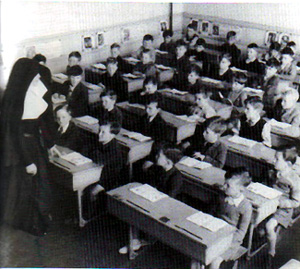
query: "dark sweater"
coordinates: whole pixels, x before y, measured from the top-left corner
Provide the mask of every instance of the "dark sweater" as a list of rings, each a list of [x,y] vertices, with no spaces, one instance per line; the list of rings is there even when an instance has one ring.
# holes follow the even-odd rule
[[[250,126],[250,125],[247,121],[245,116],[244,115],[241,119],[241,125],[240,129],[239,136],[249,139],[259,142],[263,142],[262,131],[264,126],[266,122],[262,117],[254,126]]]
[[[123,118],[122,113],[116,106],[110,111],[104,109],[101,102],[96,102],[91,106],[89,115],[98,119],[99,120],[99,124],[109,122],[116,122],[122,125],[122,120]]]

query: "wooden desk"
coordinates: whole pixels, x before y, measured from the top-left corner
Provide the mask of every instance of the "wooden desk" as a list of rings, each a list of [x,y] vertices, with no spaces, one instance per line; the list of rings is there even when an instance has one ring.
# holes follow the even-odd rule
[[[64,73],[56,73],[58,74],[53,74],[52,76],[52,80],[57,83],[62,84],[68,80],[68,76]]]
[[[173,114],[166,111],[160,111],[161,115],[164,120],[168,123],[168,132],[166,135],[166,139],[174,143],[178,143],[183,140],[193,135],[195,131],[196,124],[180,119]],[[122,112],[123,116],[124,127],[129,130],[142,131],[140,130],[136,130],[137,126],[140,121],[141,117],[145,116],[145,109],[143,105],[135,104],[130,104],[127,102],[117,103],[117,105]]]
[[[82,227],[88,222],[82,218],[82,196],[84,189],[90,185],[99,181],[103,167],[98,165],[94,163],[90,163],[80,166],[75,166],[69,163],[58,157],[54,157],[50,159],[51,163],[62,170],[67,173],[67,176],[57,179],[58,184],[62,185],[68,188],[70,188],[77,193],[78,202],[79,218],[79,223],[80,227]],[[58,146],[57,147],[61,153],[69,153],[74,152],[67,148]],[[71,178],[71,181],[68,180]]]
[[[100,76],[106,73],[106,68],[105,70],[97,68],[92,65],[89,66],[84,69],[85,75],[85,81],[90,83],[97,84],[100,82]],[[105,63],[104,64],[105,66]]]
[[[285,264],[278,269],[299,269],[300,267],[300,262],[298,260],[292,259],[290,260]]]
[[[153,203],[130,191],[130,189],[142,185],[139,183],[131,183],[108,192],[108,201],[107,206],[110,213],[131,225],[147,233],[173,248],[190,257],[207,265],[214,259],[226,251],[231,243],[235,227],[228,224],[216,232],[212,232],[189,221],[186,218],[199,211],[172,198],[166,197],[158,201]],[[164,216],[170,220],[166,222],[161,221]],[[130,250],[130,258],[134,258],[133,252]]]
[[[81,82],[88,88],[88,92],[89,104],[91,104],[100,101],[100,95],[105,89],[105,87],[103,86],[101,86],[90,83],[83,81]]]

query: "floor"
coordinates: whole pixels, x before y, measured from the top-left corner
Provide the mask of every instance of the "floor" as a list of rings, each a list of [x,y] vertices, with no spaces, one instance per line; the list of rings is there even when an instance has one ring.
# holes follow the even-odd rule
[[[106,215],[95,219],[80,229],[73,219],[76,209],[76,200],[74,196],[63,195],[56,201],[54,214],[50,229],[47,235],[43,237],[36,237],[18,230],[16,230],[4,224],[0,228],[0,267],[86,267],[109,268],[179,268],[177,269],[189,268],[190,262],[189,258],[170,248],[162,244],[158,243],[146,247],[134,261],[129,261],[126,255],[120,255],[117,250],[127,243],[128,235],[128,226],[112,216]],[[288,230],[284,231],[278,246],[278,254],[275,260],[275,268],[278,268],[292,258],[300,260],[300,220],[293,227]],[[240,268],[266,268],[265,264],[266,248],[249,261],[241,260],[240,264]],[[225,265],[221,268],[229,268],[230,264]],[[70,202],[66,203],[66,198]]]

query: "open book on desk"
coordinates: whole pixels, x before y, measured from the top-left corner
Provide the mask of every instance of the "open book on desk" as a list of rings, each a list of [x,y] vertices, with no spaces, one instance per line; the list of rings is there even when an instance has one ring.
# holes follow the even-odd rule
[[[250,191],[254,193],[270,200],[275,199],[282,195],[282,192],[273,188],[267,186],[263,184],[257,182],[253,182],[246,188]]]
[[[145,184],[137,187],[135,187],[130,189],[130,191],[136,194],[153,203],[158,201],[166,197],[168,197],[169,196],[159,191],[153,187],[147,184]]]
[[[122,133],[122,135],[130,138],[140,142],[145,142],[151,140],[151,137],[145,136],[140,133],[136,132],[128,132],[130,131]]]
[[[208,214],[204,213],[200,211],[188,217],[187,220],[195,224],[208,230],[212,232],[216,232],[226,226],[229,225],[226,221],[223,220],[212,216]]]
[[[185,95],[189,93],[186,91],[180,91],[176,89],[164,89],[160,91],[165,92],[166,92],[179,95]]]
[[[210,167],[213,166],[209,163],[197,160],[193,158],[187,157],[183,158],[180,162],[179,160],[179,164],[186,165],[184,166],[196,168],[199,169],[205,169]]]
[[[123,59],[130,63],[136,64],[136,63],[140,62],[140,60],[136,58],[132,57],[126,57]]]
[[[145,77],[143,76],[145,75],[141,74],[136,75],[131,73],[126,73],[128,74],[123,74],[124,79],[125,78],[132,79],[140,79]]]
[[[77,117],[76,119],[80,125],[80,123],[81,123],[85,124],[90,125],[98,124],[99,120],[93,117],[86,115],[85,116]]]
[[[91,66],[97,69],[104,70],[106,70],[106,66],[105,65],[101,63],[96,63],[98,64],[94,64]]]

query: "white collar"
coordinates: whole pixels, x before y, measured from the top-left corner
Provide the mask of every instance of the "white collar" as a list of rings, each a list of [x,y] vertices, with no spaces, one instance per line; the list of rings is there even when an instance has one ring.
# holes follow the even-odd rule
[[[225,202],[226,202],[231,205],[235,205],[233,206],[238,207],[240,204],[245,198],[246,197],[242,194],[237,198],[233,198],[229,196],[225,198]]]
[[[70,123],[68,123],[68,124],[62,127],[60,125],[59,129],[60,129],[62,134],[65,133],[68,128]]]

